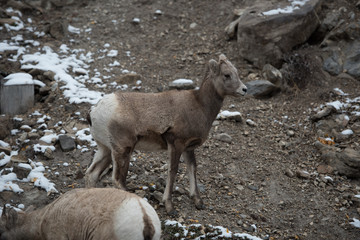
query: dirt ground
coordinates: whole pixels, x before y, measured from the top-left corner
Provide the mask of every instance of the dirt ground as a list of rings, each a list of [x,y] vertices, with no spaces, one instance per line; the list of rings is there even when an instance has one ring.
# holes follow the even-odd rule
[[[249,96],[238,98],[227,98],[222,109],[242,112],[243,120],[252,119],[257,125],[252,127],[244,122],[220,121],[213,127],[205,144],[197,149],[198,170],[197,174],[202,197],[207,208],[198,211],[187,194],[189,185],[184,164],[180,165],[173,202],[180,215],[172,219],[186,224],[197,223],[223,226],[234,232],[246,232],[265,239],[360,239],[360,230],[349,224],[352,218],[360,218],[359,203],[349,201],[349,195],[360,194],[359,181],[334,174],[328,174],[334,181],[319,185],[319,176],[316,172],[317,167],[322,161],[314,145],[317,136],[310,118],[311,110],[332,98],[331,91],[336,86],[352,96],[359,96],[360,89],[359,80],[343,79],[340,83],[336,78],[328,76],[320,84],[310,84],[307,88],[291,93],[281,93],[271,98],[260,100]],[[38,40],[44,45],[50,45],[55,49],[64,43],[70,47],[95,53],[107,43],[119,52],[117,58],[123,69],[128,69],[142,75],[141,92],[155,92],[166,90],[169,82],[179,78],[193,79],[199,85],[204,75],[206,63],[211,59],[217,59],[220,53],[224,53],[238,69],[240,77],[246,82],[250,73],[260,74],[260,70],[243,60],[238,54],[236,40],[228,41],[224,33],[225,27],[234,19],[233,10],[251,4],[251,1],[188,1],[180,0],[172,1],[138,0],[134,1],[116,0],[90,1],[85,5],[72,5],[54,9],[32,17],[35,25],[42,27],[54,21],[63,21],[79,28],[92,28],[88,34],[71,34],[61,40],[46,36]],[[166,169],[167,153],[155,153],[135,152],[128,178],[128,186],[134,192],[149,199],[162,220],[171,219],[151,189],[152,184],[158,185],[157,191],[162,192],[167,173]],[[79,149],[65,154],[60,149],[54,152],[55,159],[43,161],[51,168],[57,169],[58,164],[67,161],[71,166],[66,171],[59,168],[59,176],[48,176],[62,193],[77,187],[84,187],[83,175],[93,156],[95,148],[82,154]],[[41,109],[52,117],[52,122],[65,121],[77,111],[84,117],[90,108],[89,104],[70,105],[66,99],[59,99],[51,103],[37,103],[34,109]],[[35,199],[26,198],[35,195],[25,194],[17,199],[23,203],[35,203],[40,206],[51,201],[55,196],[40,196]],[[107,59],[99,60],[89,64],[103,75],[107,74],[104,66],[110,63]],[[213,138],[218,133],[226,133],[232,137],[231,143],[226,143]],[[300,169],[310,173],[309,177],[290,176],[289,170],[294,173]],[[112,186],[110,177],[106,175],[98,186]],[[111,72],[120,77],[122,73],[120,68]],[[133,18],[140,18],[140,23],[134,23]],[[339,5],[349,3],[345,1],[338,1]],[[107,93],[113,89],[101,89]],[[161,10],[161,14],[155,14],[156,10]],[[23,188],[32,189],[24,184]],[[310,46],[316,50],[318,46]]]

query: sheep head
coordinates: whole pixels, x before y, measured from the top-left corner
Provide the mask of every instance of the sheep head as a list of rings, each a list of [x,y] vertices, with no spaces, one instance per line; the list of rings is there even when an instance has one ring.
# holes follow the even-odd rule
[[[238,75],[238,71],[226,57],[224,54],[220,54],[218,62],[213,59],[209,61],[209,65],[214,85],[219,95],[224,97],[227,95],[236,96],[234,97],[244,96],[248,88],[243,84]]]

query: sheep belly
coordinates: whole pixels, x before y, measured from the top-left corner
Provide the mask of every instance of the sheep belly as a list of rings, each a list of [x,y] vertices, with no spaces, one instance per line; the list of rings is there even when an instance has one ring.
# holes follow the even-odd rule
[[[138,140],[136,144],[135,145],[135,149],[145,151],[156,151],[167,150],[167,144],[165,140],[159,135],[157,134],[152,132],[148,132],[145,136],[138,136],[137,138]]]

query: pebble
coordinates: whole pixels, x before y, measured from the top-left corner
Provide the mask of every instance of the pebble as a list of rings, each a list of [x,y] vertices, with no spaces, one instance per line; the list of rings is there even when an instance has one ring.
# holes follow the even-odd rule
[[[292,178],[296,175],[293,173],[294,172],[289,169],[286,169],[285,171],[285,175],[291,178]]]
[[[214,138],[218,140],[223,142],[230,143],[232,142],[232,137],[229,135],[225,133],[221,133],[214,136]]]
[[[253,120],[249,119],[247,119],[246,122],[246,124],[252,127],[256,127],[257,125]]]
[[[300,178],[307,179],[309,179],[310,178],[310,174],[308,172],[301,170],[297,170],[296,172],[296,176]]]
[[[74,150],[76,147],[75,141],[72,137],[65,135],[60,135],[59,137],[59,141],[61,149],[65,152]]]
[[[295,136],[295,132],[292,130],[288,130],[287,133],[287,135],[291,137]]]
[[[54,158],[53,153],[53,152],[49,147],[45,149],[44,156],[48,159],[53,159]]]

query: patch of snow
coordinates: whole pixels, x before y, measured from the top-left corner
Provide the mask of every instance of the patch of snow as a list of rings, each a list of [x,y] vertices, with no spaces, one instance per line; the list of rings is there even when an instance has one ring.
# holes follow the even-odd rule
[[[335,101],[331,102],[330,102],[325,105],[336,107],[334,108],[337,110],[339,110],[345,106],[346,105],[338,100]]]
[[[0,187],[0,192],[7,191],[12,191],[16,193],[24,192],[24,190],[19,187],[16,183],[13,183],[13,181],[18,181],[16,174],[11,172],[11,173],[4,175],[0,175]],[[4,171],[0,171],[0,174],[3,172]]]
[[[51,182],[45,177],[43,173],[45,170],[45,169],[42,165],[42,164],[37,163],[30,160],[32,164],[37,166],[33,168],[33,169],[29,174],[27,178],[28,181],[34,183],[34,186],[40,187],[44,189],[48,192],[53,192],[57,193],[58,192],[55,187],[55,184]]]
[[[61,87],[64,91],[64,96],[69,99],[69,103],[82,103],[86,102],[92,104],[96,104],[102,97],[102,92],[93,91],[89,90],[85,85],[79,82],[71,76],[68,72],[68,68],[77,68],[88,67],[84,62],[76,58],[77,57],[73,54],[69,56],[61,57],[56,53],[50,48],[50,47],[46,46],[42,48],[42,52],[38,52],[33,54],[29,54],[23,55],[22,60],[20,61],[22,65],[21,69],[39,69],[45,71],[53,71],[55,74],[55,80],[65,83],[65,86]]]
[[[77,131],[76,134],[75,134],[78,140],[83,141],[89,142],[90,146],[93,147],[97,146],[96,142],[93,139],[91,135],[92,134],[88,134],[86,133],[90,133],[90,128],[84,128],[84,129]]]
[[[13,73],[5,77],[4,79],[7,80],[4,85],[8,86],[11,85],[24,85],[33,84],[41,86],[39,87],[44,87],[45,85],[45,84],[38,80],[34,80],[32,76],[31,75],[27,73],[20,72],[18,73]]]
[[[268,16],[280,14],[286,14],[294,12],[294,10],[301,9],[299,8],[306,4],[309,0],[289,0],[289,1],[291,5],[283,8],[279,8],[271,10],[264,12],[262,12],[263,15]]]
[[[80,34],[81,30],[80,32],[80,29],[70,25],[68,25],[68,31],[72,33],[79,34]]]
[[[357,228],[360,228],[360,221],[358,219],[354,218],[353,217],[353,222],[350,222],[350,224]]]
[[[180,85],[193,84],[193,81],[189,79],[176,79],[178,80],[174,80],[172,83],[176,85]]]
[[[11,146],[7,143],[1,140],[0,141],[0,146],[2,147],[6,147],[6,148]]]
[[[33,147],[35,152],[40,152],[44,153],[45,152],[47,148],[49,148],[53,151],[55,151],[55,147],[54,146],[46,145],[35,144]]]
[[[140,23],[140,19],[138,18],[133,18],[132,22],[136,23]]]
[[[225,111],[221,111],[217,116],[216,119],[225,119],[233,117],[241,116],[241,113],[237,111],[233,111],[223,110]]]
[[[118,54],[118,50],[110,50],[107,55],[109,57],[116,57]]]
[[[40,141],[50,144],[52,143],[53,139],[57,139],[56,140],[60,137],[58,135],[54,133],[55,134],[51,134],[45,135],[44,136],[40,138]]]
[[[341,133],[341,134],[346,135],[352,135],[354,132],[350,129],[345,129],[347,130],[343,130]]]

